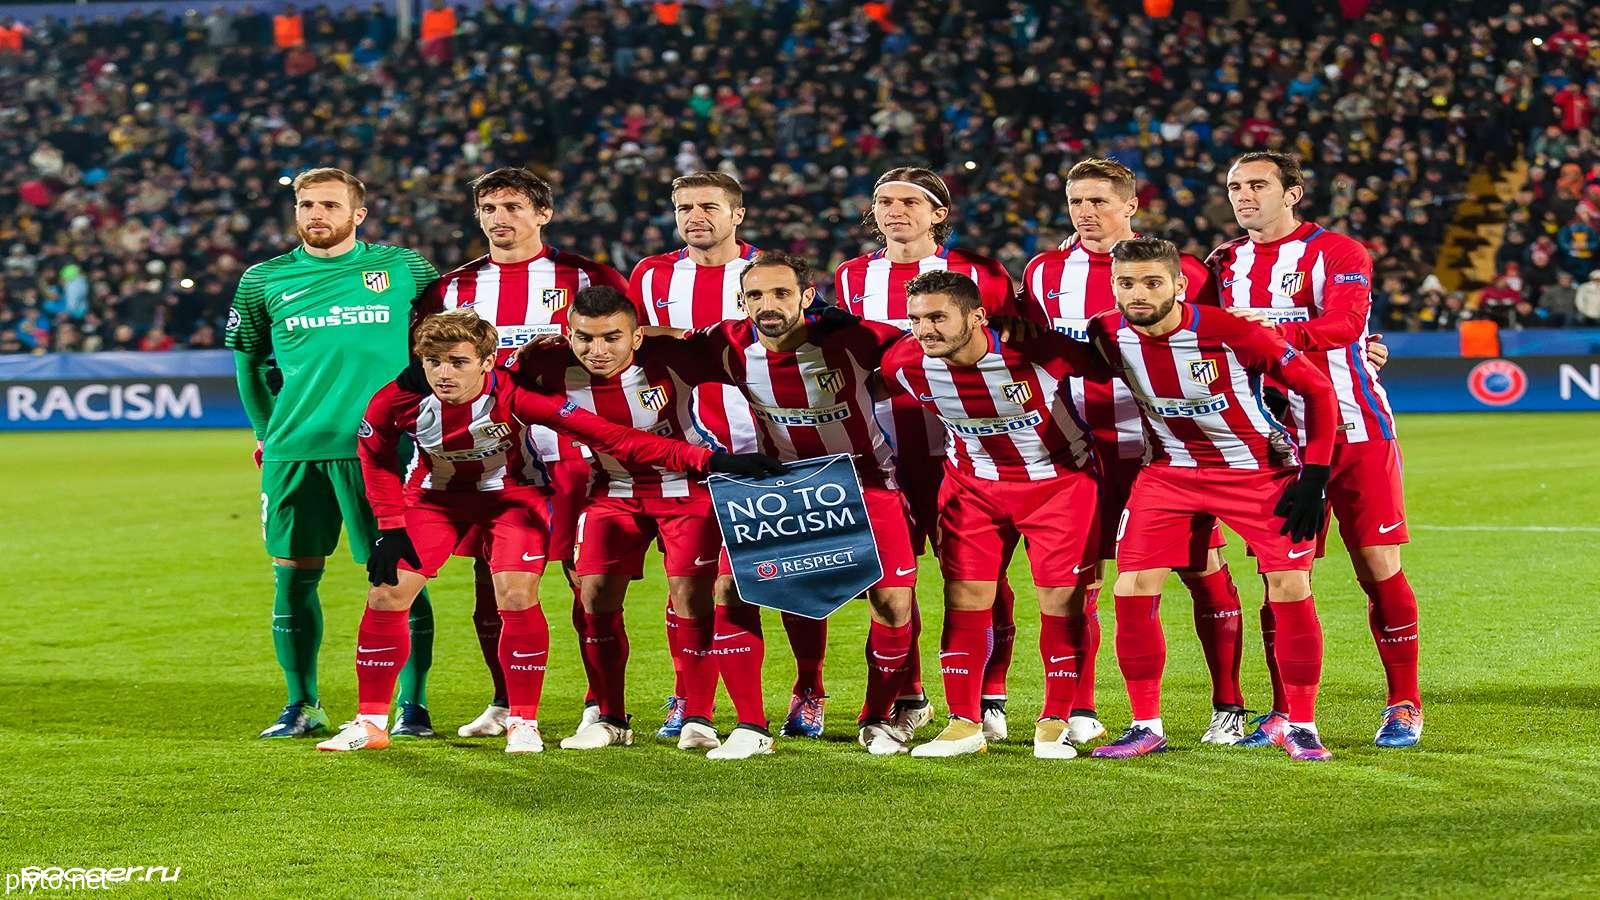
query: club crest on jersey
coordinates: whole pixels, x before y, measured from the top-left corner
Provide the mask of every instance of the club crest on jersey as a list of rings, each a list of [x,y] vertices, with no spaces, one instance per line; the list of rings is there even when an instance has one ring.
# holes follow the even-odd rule
[[[374,292],[380,293],[387,290],[391,286],[388,271],[369,271],[363,273],[363,281],[366,288]]]
[[[668,398],[665,388],[657,386],[637,391],[637,395],[640,405],[645,409],[652,412],[659,412],[667,406]]]
[[[1030,385],[1023,381],[1014,381],[1002,384],[1001,391],[1003,398],[1009,402],[1020,406],[1025,404],[1033,397]]]
[[[1200,385],[1208,385],[1218,377],[1218,370],[1216,362],[1213,358],[1189,361],[1189,372],[1191,380]]]
[[[817,373],[813,376],[819,390],[828,394],[836,394],[844,388],[844,380],[841,370],[834,368]]]
[[[511,434],[512,428],[508,423],[501,423],[491,422],[480,429],[481,434],[486,438],[497,439],[506,437]]]
[[[541,303],[548,310],[553,312],[567,306],[567,288],[555,288],[544,288],[541,293]]]
[[[1303,288],[1305,272],[1296,271],[1284,274],[1280,281],[1279,289],[1282,294],[1292,295],[1297,293]]]

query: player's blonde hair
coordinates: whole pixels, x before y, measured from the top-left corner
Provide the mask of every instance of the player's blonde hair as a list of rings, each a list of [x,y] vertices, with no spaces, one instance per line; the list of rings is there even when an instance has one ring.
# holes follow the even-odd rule
[[[494,326],[470,309],[455,309],[427,316],[415,328],[412,339],[413,352],[419,357],[440,356],[459,343],[466,342],[472,344],[480,359],[491,357],[496,353],[499,341],[498,334]]]
[[[292,183],[292,191],[297,194],[302,188],[323,183],[336,182],[344,184],[349,192],[352,210],[362,208],[365,204],[366,189],[362,181],[344,170],[333,167],[321,167],[307,170],[296,176]]]
[[[1116,194],[1124,200],[1130,199],[1135,195],[1137,185],[1135,173],[1125,165],[1115,160],[1101,157],[1092,157],[1080,161],[1073,165],[1067,174],[1066,183],[1082,180],[1104,180],[1111,183]]]

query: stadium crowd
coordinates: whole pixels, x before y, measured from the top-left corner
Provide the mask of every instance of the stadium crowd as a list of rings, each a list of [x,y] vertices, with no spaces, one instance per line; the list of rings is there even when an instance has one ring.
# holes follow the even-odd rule
[[[1557,3],[1329,4],[1316,16],[1277,0],[1188,3],[1167,19],[1114,11],[1103,3],[1065,5],[995,0],[953,4],[749,2],[636,4],[614,0],[578,5],[562,18],[529,3],[465,12],[434,4],[422,21],[427,40],[402,40],[385,3],[363,11],[154,13],[7,30],[0,54],[0,351],[213,348],[241,269],[294,244],[285,186],[296,171],[331,163],[358,173],[374,192],[362,238],[416,248],[444,271],[482,252],[464,184],[495,165],[531,164],[557,187],[556,243],[623,270],[675,238],[665,187],[675,175],[708,167],[739,176],[751,198],[743,235],[757,245],[797,253],[829,269],[872,243],[862,224],[875,174],[904,161],[932,164],[956,194],[954,244],[999,257],[1016,277],[1030,256],[1063,237],[1062,174],[1074,160],[1097,152],[1125,163],[1141,176],[1138,228],[1200,255],[1236,232],[1218,169],[1236,152],[1266,147],[1296,151],[1312,174],[1307,216],[1364,242],[1376,260],[1375,326],[1445,328],[1463,312],[1428,291],[1435,253],[1471,168],[1530,154],[1535,174],[1516,202],[1503,256],[1509,318],[1576,324],[1600,315],[1600,282],[1588,280],[1600,239],[1600,153],[1596,143],[1600,9]]]

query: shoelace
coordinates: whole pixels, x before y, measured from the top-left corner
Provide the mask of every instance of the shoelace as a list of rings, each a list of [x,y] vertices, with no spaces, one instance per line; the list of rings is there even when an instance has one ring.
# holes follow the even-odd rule
[[[1404,704],[1391,707],[1386,711],[1386,727],[1400,725],[1413,730],[1421,713],[1413,707]]]
[[[669,696],[661,708],[668,713],[668,719],[681,718],[686,702],[684,698],[673,696]]]
[[[821,722],[823,715],[823,707],[822,698],[812,696],[808,694],[804,699],[800,711],[802,719],[808,726],[815,726]]]
[[[1130,727],[1113,743],[1118,745],[1137,743],[1142,740],[1144,735],[1152,735],[1154,733],[1143,727]]]
[[[1308,729],[1300,728],[1292,728],[1286,740],[1292,741],[1304,749],[1322,749],[1319,737]]]

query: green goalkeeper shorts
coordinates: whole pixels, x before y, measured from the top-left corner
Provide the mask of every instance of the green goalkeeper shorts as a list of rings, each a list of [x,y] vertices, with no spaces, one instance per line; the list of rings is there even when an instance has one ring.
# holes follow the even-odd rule
[[[266,462],[262,465],[261,510],[264,539],[268,554],[274,558],[328,557],[336,550],[342,526],[347,533],[351,555],[359,565],[365,563],[378,532],[375,518],[367,501],[359,461],[354,459]]]

